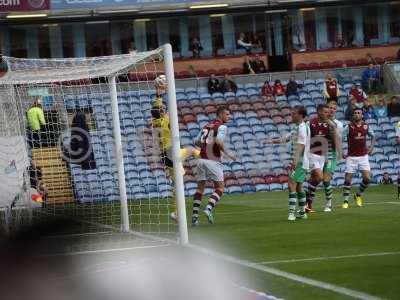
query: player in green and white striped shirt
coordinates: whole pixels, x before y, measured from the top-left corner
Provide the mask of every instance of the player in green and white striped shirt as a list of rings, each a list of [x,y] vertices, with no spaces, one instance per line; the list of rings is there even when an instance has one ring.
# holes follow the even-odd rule
[[[288,183],[289,195],[289,212],[288,221],[294,221],[298,218],[307,219],[307,214],[305,213],[306,195],[303,188],[303,184],[306,179],[306,175],[308,171],[309,167],[310,141],[310,130],[308,125],[304,121],[307,115],[306,107],[302,106],[297,106],[292,109],[292,120],[294,124],[294,127],[290,135],[270,141],[268,142],[276,144],[291,141],[292,144],[291,151],[292,160],[289,166],[289,179]],[[299,209],[297,217],[295,214],[297,199],[299,203]]]
[[[331,180],[336,168],[338,158],[339,160],[342,156],[342,151],[341,146],[343,127],[343,123],[336,119],[335,117],[337,109],[337,102],[333,100],[327,102],[330,114],[330,120],[334,122],[336,126],[336,148],[333,144],[333,140],[331,138],[328,142],[328,147],[327,160],[324,166],[323,171],[323,182],[326,199],[326,204],[324,210],[326,212],[332,212],[333,189],[331,185]]]

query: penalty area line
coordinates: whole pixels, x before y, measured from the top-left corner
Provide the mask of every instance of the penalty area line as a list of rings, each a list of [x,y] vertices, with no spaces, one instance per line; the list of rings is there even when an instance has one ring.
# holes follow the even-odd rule
[[[226,211],[216,213],[216,217],[218,215],[235,215],[240,214],[240,215],[244,214],[255,213],[260,213],[268,211],[276,210],[280,210],[283,208],[281,207],[274,207],[270,208],[263,208],[251,210],[236,211],[232,212]],[[382,205],[389,204],[400,205],[400,202],[397,202],[386,201],[382,202],[367,202],[363,204],[367,206],[372,205]],[[337,208],[341,208],[341,204],[340,205],[336,205],[333,207]]]
[[[274,268],[257,263],[255,263],[230,256],[227,256],[199,246],[190,243],[189,247],[199,252],[215,258],[241,266],[253,269],[265,273],[277,276],[308,285],[331,291],[340,294],[355,298],[355,299],[372,300],[380,300],[381,298],[371,295],[355,290],[324,282],[316,280],[306,277],[287,272]]]
[[[383,252],[373,253],[357,254],[353,255],[335,256],[318,257],[308,258],[291,259],[283,260],[267,261],[257,262],[260,264],[268,264],[293,263],[302,262],[315,261],[336,260],[351,258],[369,257],[380,256],[396,255],[400,255],[400,251],[397,251],[393,252]]]

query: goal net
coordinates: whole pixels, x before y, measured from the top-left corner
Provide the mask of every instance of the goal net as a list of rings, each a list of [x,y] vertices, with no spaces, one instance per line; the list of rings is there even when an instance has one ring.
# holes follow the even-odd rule
[[[159,129],[153,126],[151,110],[156,97],[155,78],[161,74],[166,74],[167,88],[160,95],[169,114],[172,139],[173,161],[180,166],[177,153],[180,146],[171,50],[169,44],[153,51],[103,57],[60,59],[26,59],[3,57],[9,70],[0,80],[0,103],[1,107],[0,126],[0,146],[1,150],[0,167],[0,184],[5,191],[1,196],[0,206],[5,209],[17,205],[31,212],[34,220],[49,218],[53,216],[70,216],[79,221],[77,227],[68,229],[73,233],[104,231],[104,228],[160,235],[180,236],[183,241],[187,240],[186,218],[184,206],[183,181],[180,168],[176,168],[173,175],[162,163]],[[177,195],[180,221],[179,226],[169,217],[175,208],[171,206],[174,189]]]

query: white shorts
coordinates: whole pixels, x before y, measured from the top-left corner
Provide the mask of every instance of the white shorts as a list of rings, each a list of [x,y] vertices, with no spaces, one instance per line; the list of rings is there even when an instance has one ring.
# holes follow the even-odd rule
[[[351,173],[351,174],[355,173],[358,169],[362,171],[370,171],[369,157],[368,154],[367,155],[361,156],[351,156],[346,158],[346,166],[345,173]]]
[[[319,169],[323,171],[326,160],[325,156],[318,155],[311,153],[310,156],[310,170],[312,170]]]
[[[205,159],[198,159],[197,166],[196,179],[199,181],[205,181],[210,180],[220,182],[224,182],[223,167],[222,163],[217,161]]]

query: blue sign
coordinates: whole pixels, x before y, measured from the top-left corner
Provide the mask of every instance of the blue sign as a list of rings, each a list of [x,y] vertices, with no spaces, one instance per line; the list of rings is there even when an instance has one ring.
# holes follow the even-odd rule
[[[110,7],[114,7],[142,6],[155,4],[166,5],[188,3],[198,2],[201,0],[51,0],[51,10],[66,9],[93,9],[103,7],[112,8]]]

